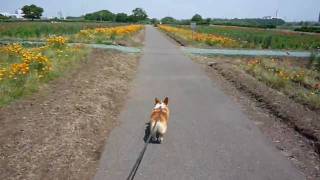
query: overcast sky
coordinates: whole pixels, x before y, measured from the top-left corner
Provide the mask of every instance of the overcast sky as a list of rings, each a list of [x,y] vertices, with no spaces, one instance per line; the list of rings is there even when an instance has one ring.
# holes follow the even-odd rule
[[[268,16],[275,16],[277,9],[279,9],[279,16],[289,21],[299,21],[301,20],[316,21],[318,18],[320,10],[320,0],[0,0],[0,12],[3,11],[12,13],[16,9],[20,8],[24,5],[29,4],[35,4],[44,8],[44,16],[57,16],[57,11],[62,11],[64,16],[78,16],[87,13],[103,9],[107,9],[115,13],[122,12],[130,13],[133,8],[140,7],[145,9],[150,17],[161,18],[167,16],[171,16],[180,19],[184,19],[189,18],[196,13],[198,13],[204,17],[219,18],[250,18]]]

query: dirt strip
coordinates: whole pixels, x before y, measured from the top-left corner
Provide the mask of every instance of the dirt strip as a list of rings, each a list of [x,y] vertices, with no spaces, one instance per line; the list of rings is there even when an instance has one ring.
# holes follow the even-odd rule
[[[91,179],[95,173],[99,158],[107,136],[113,127],[117,125],[117,117],[124,102],[125,98],[130,86],[130,82],[134,77],[138,63],[138,55],[128,54],[122,54],[118,52],[107,50],[93,50],[92,54],[76,68],[65,76],[54,81],[42,88],[37,94],[3,108],[0,111],[0,179],[28,179],[32,180],[55,179],[72,179],[76,180],[85,179]]]
[[[223,76],[234,83],[237,88],[248,93],[256,99],[260,101],[265,103],[265,108],[269,110],[271,113],[280,118],[290,125],[297,131],[306,137],[314,142],[315,149],[320,153],[320,146],[319,142],[320,138],[320,125],[319,121],[320,119],[319,115],[315,112],[309,110],[301,104],[296,103],[281,93],[275,90],[270,88],[264,84],[258,81],[254,78],[231,65],[225,64],[216,63],[211,66],[216,70]]]

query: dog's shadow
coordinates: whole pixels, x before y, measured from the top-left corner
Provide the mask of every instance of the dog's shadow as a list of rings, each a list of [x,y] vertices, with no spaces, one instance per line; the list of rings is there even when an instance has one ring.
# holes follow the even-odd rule
[[[150,134],[150,128],[151,124],[149,122],[144,124],[146,125],[145,129],[145,134],[143,139],[146,144],[148,139],[148,138]],[[155,141],[151,138],[149,142],[149,143],[154,144],[161,144],[157,141]]]

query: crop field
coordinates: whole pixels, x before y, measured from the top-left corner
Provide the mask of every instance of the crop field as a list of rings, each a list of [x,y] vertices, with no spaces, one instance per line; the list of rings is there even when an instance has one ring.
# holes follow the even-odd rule
[[[25,48],[18,44],[13,44],[1,47],[0,52],[1,59],[0,60],[0,107],[22,96],[30,94],[38,89],[41,84],[61,75],[62,75],[65,70],[75,65],[75,62],[80,60],[88,54],[89,49],[79,46],[70,47],[66,45],[66,39],[62,37],[55,37],[47,39],[48,40],[45,46],[34,48]]]
[[[128,36],[142,29],[142,26],[136,25],[129,25],[109,23],[98,23],[68,22],[56,22],[52,23],[48,22],[18,22],[20,23],[12,22],[2,22],[0,25],[0,36],[1,40],[17,41],[21,40],[40,41],[46,41],[47,38],[53,36],[63,36],[68,38],[68,42],[74,42],[97,43],[110,44],[114,41],[123,39],[128,40]]]
[[[131,36],[135,33],[140,31],[143,27],[142,25],[129,25],[127,26],[108,27],[102,28],[98,28],[79,30],[81,31],[75,34],[69,38],[73,40],[73,42],[97,43],[102,44],[111,43],[111,41],[126,39]]]
[[[302,50],[306,50],[315,49],[320,47],[320,35],[316,34],[315,35],[292,32],[286,32],[273,30],[250,28],[237,27],[217,26],[200,26],[197,30],[203,33],[215,34],[231,38],[237,40],[242,48],[248,48],[271,49],[287,49]]]
[[[204,43],[211,46],[228,47],[237,47],[238,45],[236,41],[230,38],[229,38],[222,36],[211,34],[200,33],[196,32],[192,32],[191,30],[182,28],[175,27],[164,25],[159,25],[159,28],[164,31],[168,33],[170,33],[189,42],[190,42],[194,41],[200,43]]]
[[[44,44],[44,45],[36,47],[25,47],[20,44],[16,43],[0,46],[0,106],[3,106],[22,96],[30,94],[35,91],[44,83],[52,79],[61,75],[66,71],[77,65],[77,61],[84,60],[91,50],[83,45],[68,45],[69,42],[101,43],[112,42],[112,41],[130,39],[131,36],[141,30],[144,27],[140,25],[133,25],[109,27],[105,26],[100,27],[98,24],[80,24],[76,23],[67,25],[66,27],[62,24],[34,23],[26,23],[28,27],[24,27],[20,24],[16,24],[10,23],[8,27],[1,27],[1,33],[11,28],[15,29],[11,32],[16,32],[17,34],[12,34],[9,36],[27,38],[32,37],[36,38],[40,37]],[[59,34],[63,34],[65,36],[59,36]],[[71,30],[67,28],[71,26]],[[63,28],[65,28],[65,32],[63,32]]]
[[[258,49],[275,49],[298,50],[311,50],[316,49],[320,47],[320,35],[316,34],[309,34],[285,31],[281,31],[264,29],[250,28],[227,26],[198,26],[192,40],[191,36],[192,32],[190,28],[186,26],[180,26],[176,27],[168,26],[161,26],[159,27],[167,32],[175,35],[186,40],[188,44],[197,45],[229,48],[231,47],[235,48]],[[223,39],[223,41],[211,41],[209,36],[218,37],[218,39]],[[197,44],[191,43],[193,42],[197,42]],[[225,43],[227,42],[233,42],[231,43]]]
[[[69,35],[78,33],[80,30],[104,27],[108,27],[116,25],[117,24],[105,23],[99,23],[87,22],[89,23],[81,22],[0,22],[0,38],[4,39],[11,38],[32,39],[37,39],[45,37],[52,35]]]

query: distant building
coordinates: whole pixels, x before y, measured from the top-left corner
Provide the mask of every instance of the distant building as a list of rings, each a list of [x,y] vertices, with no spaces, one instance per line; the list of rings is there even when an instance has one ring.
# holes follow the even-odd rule
[[[0,14],[1,14],[8,17],[13,18],[19,19],[23,19],[23,17],[24,15],[22,10],[21,9],[17,9],[15,12],[15,13],[12,14],[7,12],[0,12]]]
[[[319,16],[318,21],[320,24],[320,13],[319,11]]]

